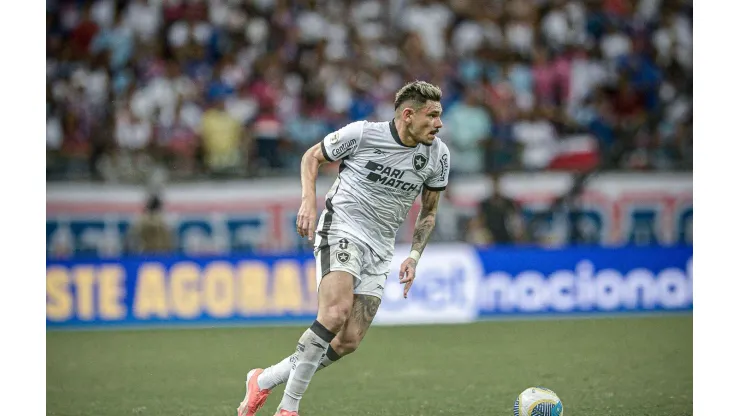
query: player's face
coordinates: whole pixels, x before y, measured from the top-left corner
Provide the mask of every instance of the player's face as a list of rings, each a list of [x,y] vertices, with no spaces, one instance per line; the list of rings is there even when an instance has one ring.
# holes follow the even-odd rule
[[[441,120],[442,108],[441,103],[434,101],[427,101],[425,106],[416,111],[412,117],[410,129],[414,140],[421,144],[431,145],[436,135],[443,125]]]

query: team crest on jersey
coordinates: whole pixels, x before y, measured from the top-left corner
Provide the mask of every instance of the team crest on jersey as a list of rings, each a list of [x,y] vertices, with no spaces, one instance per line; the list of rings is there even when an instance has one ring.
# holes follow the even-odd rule
[[[338,132],[335,132],[330,139],[330,143],[332,144],[336,144],[340,139]]]
[[[349,261],[351,256],[349,252],[344,251],[340,251],[336,253],[336,258],[339,262],[343,264]]]
[[[414,170],[419,171],[423,169],[427,165],[428,161],[427,157],[419,153],[418,153],[414,155],[413,160],[413,166]]]

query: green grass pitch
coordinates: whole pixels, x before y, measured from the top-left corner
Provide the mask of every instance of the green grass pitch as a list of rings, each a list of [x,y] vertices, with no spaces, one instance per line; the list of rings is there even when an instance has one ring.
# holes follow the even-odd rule
[[[539,385],[553,389],[562,399],[566,416],[677,416],[692,415],[692,316],[678,316],[600,319],[490,321],[464,325],[373,327],[358,351],[315,375],[301,404],[301,416],[356,415],[418,416],[473,415],[480,416],[511,415],[515,398],[526,386]],[[91,332],[48,331],[46,349],[47,415],[73,416],[234,416],[244,393],[244,378],[250,367],[271,365],[292,352],[304,327],[281,327],[107,331]],[[259,415],[272,416],[284,389],[277,388]]]

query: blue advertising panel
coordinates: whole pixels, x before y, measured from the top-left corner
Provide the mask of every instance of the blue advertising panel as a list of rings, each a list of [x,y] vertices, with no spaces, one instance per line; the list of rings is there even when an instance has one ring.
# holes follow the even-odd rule
[[[552,250],[532,249],[493,249],[479,252],[483,273],[478,286],[479,316],[490,316],[516,314],[543,314],[603,313],[681,310],[692,310],[693,304],[692,247],[688,247],[576,248]]]
[[[301,321],[313,319],[316,313],[316,288],[313,256],[275,256],[242,258],[196,258],[123,259],[119,261],[56,261],[47,263],[46,304],[47,327],[76,326],[124,326],[232,323],[250,323],[272,321]]]

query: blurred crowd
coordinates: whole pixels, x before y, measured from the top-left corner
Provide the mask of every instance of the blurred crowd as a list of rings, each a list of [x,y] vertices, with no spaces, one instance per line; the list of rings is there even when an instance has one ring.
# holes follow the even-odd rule
[[[330,132],[353,120],[391,120],[395,90],[410,80],[421,79],[440,85],[444,94],[443,137],[453,153],[453,174],[555,169],[692,169],[692,1],[674,0],[225,0],[111,0],[81,1],[47,0],[47,180],[89,179],[111,181],[145,181],[157,174],[174,179],[284,175],[298,172],[301,153]]]

